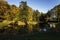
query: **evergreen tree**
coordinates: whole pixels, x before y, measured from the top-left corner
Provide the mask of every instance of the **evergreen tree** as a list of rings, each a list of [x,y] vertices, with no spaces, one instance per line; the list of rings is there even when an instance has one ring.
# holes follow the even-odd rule
[[[21,1],[21,3],[20,8],[21,8],[20,12],[19,16],[20,14],[19,18],[20,16],[20,20],[24,20],[23,19],[27,21],[28,14],[27,3],[28,2]]]

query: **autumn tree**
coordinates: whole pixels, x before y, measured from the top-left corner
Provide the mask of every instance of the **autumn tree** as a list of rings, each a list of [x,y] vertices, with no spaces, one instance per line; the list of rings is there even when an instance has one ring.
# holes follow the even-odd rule
[[[7,13],[10,8],[9,4],[5,1],[0,1],[0,18],[5,19],[5,14]]]

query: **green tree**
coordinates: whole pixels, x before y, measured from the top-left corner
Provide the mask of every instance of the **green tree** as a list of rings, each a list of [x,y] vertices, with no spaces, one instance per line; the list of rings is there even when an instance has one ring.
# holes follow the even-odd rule
[[[23,21],[23,19],[27,21],[28,17],[27,19],[28,15],[28,11],[27,6],[28,8],[27,3],[28,2],[21,1],[21,5],[18,7],[22,8],[20,10],[20,15],[19,13],[20,17],[19,15],[21,21],[22,19]]]
[[[40,13],[37,9],[35,12],[34,10],[33,17],[33,21],[38,21],[40,14]]]

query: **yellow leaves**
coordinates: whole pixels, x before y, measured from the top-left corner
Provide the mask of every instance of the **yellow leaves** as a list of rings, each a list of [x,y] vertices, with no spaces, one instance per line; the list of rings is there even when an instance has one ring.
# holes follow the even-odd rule
[[[37,24],[37,22],[31,21],[27,21],[28,24],[32,24],[33,25]],[[25,25],[25,23],[21,21],[18,21],[18,25]]]
[[[18,25],[25,25],[25,23],[20,21],[18,21]]]
[[[11,4],[10,8],[10,12],[14,14],[16,14],[19,10],[19,8],[15,6],[13,6]]]
[[[32,24],[33,25],[37,24],[37,22],[32,21],[28,21],[28,24]]]
[[[11,23],[11,21],[5,20],[1,23]]]

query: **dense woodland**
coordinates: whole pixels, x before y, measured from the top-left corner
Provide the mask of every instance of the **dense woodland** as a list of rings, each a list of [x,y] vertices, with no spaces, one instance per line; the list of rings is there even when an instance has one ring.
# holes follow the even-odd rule
[[[21,1],[19,7],[17,7],[16,5],[10,5],[10,4],[8,4],[8,2],[5,1],[0,1],[0,33],[7,34],[7,33],[9,34],[12,33],[12,34],[24,34],[24,33],[38,32],[38,31],[41,31],[43,29],[46,31],[46,29],[50,31],[51,30],[52,31],[53,30],[53,31],[60,30],[59,26],[58,29],[55,28],[49,29],[49,22],[50,22],[50,20],[56,20],[57,25],[56,26],[60,24],[60,22],[57,21],[60,21],[60,4],[56,6],[53,9],[50,10],[49,9],[47,13],[39,12],[38,10],[35,10],[33,9],[27,5],[27,2],[26,1]],[[46,29],[43,28],[46,28]],[[53,17],[54,16],[54,17]],[[54,29],[54,30],[53,30]]]

